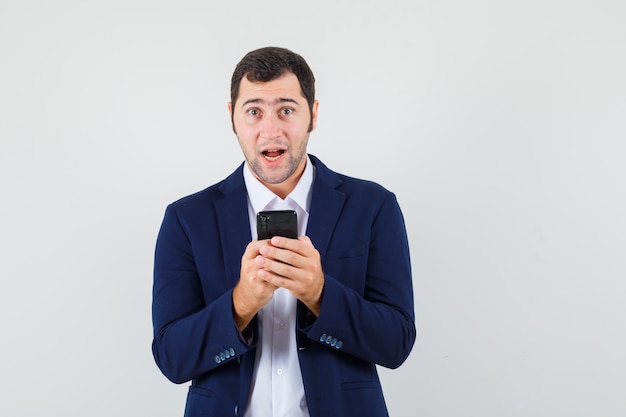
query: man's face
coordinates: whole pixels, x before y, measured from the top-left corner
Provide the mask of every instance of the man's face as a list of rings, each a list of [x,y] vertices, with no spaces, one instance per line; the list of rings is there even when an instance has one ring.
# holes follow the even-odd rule
[[[307,102],[301,91],[297,77],[292,73],[287,73],[279,78],[265,83],[251,83],[244,75],[239,88],[239,94],[235,104],[229,102],[228,106],[233,122],[233,127],[247,162],[255,176],[272,191],[283,198],[293,190],[303,171],[306,163],[306,151],[310,130],[314,130],[317,116],[317,101],[315,102],[311,113]]]

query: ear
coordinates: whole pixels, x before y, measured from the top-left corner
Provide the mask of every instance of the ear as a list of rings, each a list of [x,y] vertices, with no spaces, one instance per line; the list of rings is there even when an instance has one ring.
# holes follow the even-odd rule
[[[313,101],[313,106],[311,112],[311,120],[309,132],[313,131],[315,129],[316,125],[318,110],[318,100]]]
[[[228,101],[227,106],[231,121],[233,131],[236,135],[235,125],[234,127],[234,122],[233,107],[231,102],[229,102]]]

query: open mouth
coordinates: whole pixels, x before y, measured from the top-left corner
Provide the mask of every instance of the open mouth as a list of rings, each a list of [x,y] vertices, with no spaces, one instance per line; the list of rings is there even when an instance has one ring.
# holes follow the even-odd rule
[[[263,151],[262,153],[265,159],[271,162],[277,161],[283,155],[285,151],[283,150],[266,150],[268,151]]]

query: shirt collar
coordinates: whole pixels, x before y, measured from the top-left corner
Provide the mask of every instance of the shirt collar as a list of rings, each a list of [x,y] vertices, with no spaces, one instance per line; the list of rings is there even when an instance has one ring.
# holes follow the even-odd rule
[[[248,195],[249,200],[255,213],[263,210],[275,199],[278,201],[282,200],[266,187],[255,177],[247,163],[245,163],[243,170],[244,179]],[[286,197],[284,201],[291,200],[308,213],[312,192],[312,187],[315,175],[315,169],[307,154],[306,166],[303,173],[295,187],[290,194]]]

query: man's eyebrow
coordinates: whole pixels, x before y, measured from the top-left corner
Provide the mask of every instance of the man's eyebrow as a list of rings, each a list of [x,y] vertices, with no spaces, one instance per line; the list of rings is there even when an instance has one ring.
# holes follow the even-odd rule
[[[293,103],[297,105],[301,104],[296,100],[291,98],[278,98],[273,102],[269,104],[282,103]],[[262,99],[258,98],[254,98],[246,100],[242,103],[241,107],[243,107],[249,104],[267,103],[266,102],[266,101]]]

